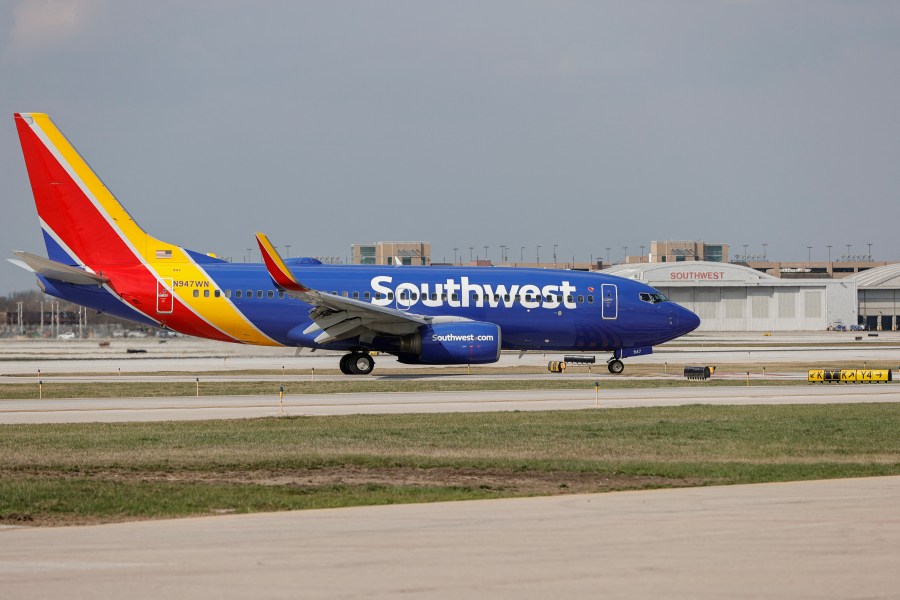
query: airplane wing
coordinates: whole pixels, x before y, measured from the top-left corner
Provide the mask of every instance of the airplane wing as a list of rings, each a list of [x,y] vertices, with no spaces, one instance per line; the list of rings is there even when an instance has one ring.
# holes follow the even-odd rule
[[[315,343],[327,343],[359,336],[363,338],[377,334],[388,335],[403,335],[414,333],[419,327],[434,322],[433,318],[406,312],[309,288],[297,280],[285,264],[265,234],[257,232],[256,237],[267,269],[275,284],[285,290],[287,294],[313,306],[309,314],[314,323],[302,332],[308,334],[318,331],[323,331],[315,339]]]
[[[108,277],[68,265],[63,264],[37,255],[22,251],[13,252],[20,259],[6,259],[10,262],[20,267],[38,274],[46,278],[78,285],[94,285],[101,286],[109,281]]]

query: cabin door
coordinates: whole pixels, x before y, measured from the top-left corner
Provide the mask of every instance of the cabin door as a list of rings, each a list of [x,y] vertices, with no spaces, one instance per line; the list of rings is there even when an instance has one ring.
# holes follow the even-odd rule
[[[614,284],[601,284],[601,291],[602,313],[602,319],[613,320],[617,318],[617,286]]]
[[[157,281],[156,304],[156,310],[157,314],[171,314],[174,308],[173,289],[173,278],[159,278]]]

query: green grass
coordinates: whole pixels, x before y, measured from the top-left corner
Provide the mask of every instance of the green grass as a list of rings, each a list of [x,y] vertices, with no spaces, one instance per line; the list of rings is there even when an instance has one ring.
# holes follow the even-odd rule
[[[328,381],[208,382],[200,381],[200,396],[241,395],[277,395],[282,386],[286,395],[347,393],[390,393],[434,391],[525,390],[593,389],[593,381],[561,377],[557,379],[533,379],[481,380],[466,379],[452,380],[428,378],[374,379],[356,379],[341,381]],[[38,384],[0,384],[0,400],[7,399],[66,398],[118,398],[143,397],[195,396],[197,392],[196,382],[134,382],[44,383],[40,391]],[[642,380],[636,379],[616,379],[608,376],[596,378],[604,389],[656,388],[699,386],[731,386],[742,384],[734,380],[714,379],[704,382],[675,379]],[[805,380],[762,379],[757,377],[751,380],[753,385],[808,385]]]
[[[225,421],[0,426],[0,515],[6,522],[71,523],[237,512],[666,487],[900,474],[900,445],[896,440],[896,423],[900,422],[900,404],[870,404],[757,406],[694,406],[606,410],[275,418]]]

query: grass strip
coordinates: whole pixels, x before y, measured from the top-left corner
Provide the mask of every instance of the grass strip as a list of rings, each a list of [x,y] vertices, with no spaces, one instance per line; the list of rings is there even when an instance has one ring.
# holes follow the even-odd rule
[[[219,396],[244,395],[248,396],[277,395],[282,386],[286,395],[351,393],[381,393],[516,390],[546,390],[593,389],[593,382],[582,379],[534,379],[482,380],[466,379],[453,380],[424,378],[372,379],[337,381],[294,381],[290,380],[258,382],[199,381],[200,396]],[[82,383],[60,382],[44,382],[40,390],[38,384],[0,384],[0,399],[77,398],[115,398],[193,396],[197,395],[197,384],[193,382],[111,382],[107,381]],[[599,378],[601,389],[668,388],[702,386],[733,386],[741,384],[732,380],[712,380],[701,382],[678,379],[662,379],[656,380]],[[751,379],[752,384],[758,386],[793,385],[809,385],[805,380],[763,379]]]
[[[0,425],[0,522],[55,524],[271,510],[685,486],[900,474],[900,446],[896,442],[896,424],[900,418],[900,404],[865,404],[756,406],[693,406],[604,410],[415,415],[369,415],[188,422]]]

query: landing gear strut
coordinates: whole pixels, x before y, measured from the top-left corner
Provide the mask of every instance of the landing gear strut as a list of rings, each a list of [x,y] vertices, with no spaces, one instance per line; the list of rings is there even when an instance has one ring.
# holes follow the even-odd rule
[[[607,363],[608,369],[611,374],[621,374],[624,370],[624,363],[616,357],[611,357]]]
[[[367,375],[371,373],[374,368],[374,360],[368,353],[360,352],[353,352],[353,353],[342,356],[340,360],[339,366],[342,373],[350,375]]]

